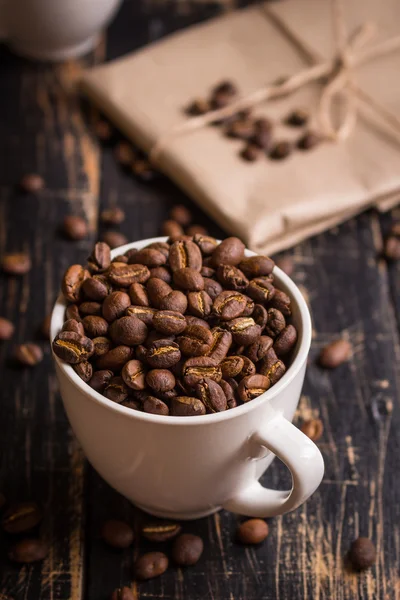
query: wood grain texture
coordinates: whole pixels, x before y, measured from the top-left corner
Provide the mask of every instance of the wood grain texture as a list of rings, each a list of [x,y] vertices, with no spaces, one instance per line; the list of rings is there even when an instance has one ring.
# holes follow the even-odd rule
[[[105,518],[120,517],[137,526],[145,516],[115,492],[86,463],[64,416],[47,345],[43,362],[36,369],[18,371],[8,362],[14,342],[35,339],[37,327],[55,299],[62,272],[68,264],[86,259],[93,241],[101,231],[98,219],[99,209],[118,203],[128,216],[121,229],[131,240],[156,235],[172,204],[188,201],[174,185],[161,177],[150,186],[135,181],[115,164],[111,148],[101,149],[88,128],[93,115],[83,113],[72,86],[84,65],[115,57],[177,29],[215,15],[221,9],[213,3],[126,1],[98,50],[87,59],[53,67],[38,66],[1,51],[0,142],[0,252],[24,249],[31,251],[34,269],[22,279],[0,276],[0,315],[12,319],[18,327],[13,340],[0,346],[2,392],[0,406],[0,488],[10,501],[31,498],[41,502],[47,511],[39,532],[51,542],[51,554],[42,565],[18,568],[6,559],[10,538],[0,535],[0,600],[106,600],[117,585],[132,583],[132,565],[138,553],[155,548],[149,543],[136,541],[133,548],[121,553],[110,551],[99,538],[99,529]],[[399,395],[400,264],[387,265],[380,257],[383,239],[399,211],[387,216],[368,212],[334,230],[299,245],[291,252],[295,262],[294,278],[306,296],[313,316],[313,342],[303,395],[296,416],[297,422],[318,415],[324,422],[325,432],[319,444],[327,467],[322,486],[306,504],[293,513],[269,521],[270,535],[262,546],[248,549],[235,543],[234,534],[238,517],[225,512],[183,525],[185,530],[203,536],[206,550],[198,564],[189,570],[171,568],[162,578],[143,584],[132,584],[135,599],[214,600],[400,600],[400,488],[397,484],[400,441]],[[377,545],[378,561],[368,573],[356,575],[348,570],[344,558],[351,541],[360,534],[370,536]],[[322,371],[314,361],[323,345],[340,336],[349,337],[355,350],[349,362],[333,372]],[[76,243],[66,242],[56,231],[65,213],[85,214],[92,230],[89,239]],[[29,171],[39,172],[46,178],[47,188],[36,197],[20,194],[15,185],[22,174]],[[282,465],[276,461],[262,480],[276,489],[290,486],[290,477]],[[195,221],[208,226],[212,234],[223,235],[194,205]]]

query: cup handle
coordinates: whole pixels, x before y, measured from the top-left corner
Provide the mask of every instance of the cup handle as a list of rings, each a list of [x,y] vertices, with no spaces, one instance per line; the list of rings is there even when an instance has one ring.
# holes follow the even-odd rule
[[[263,448],[270,450],[289,468],[292,476],[292,489],[287,491],[281,491],[265,488],[256,480],[242,490],[235,496],[223,504],[223,508],[242,515],[261,518],[277,516],[295,509],[311,496],[321,482],[324,472],[324,463],[321,453],[318,448],[311,440],[289,421],[280,414],[276,415],[251,436],[250,441],[254,448],[259,451]]]

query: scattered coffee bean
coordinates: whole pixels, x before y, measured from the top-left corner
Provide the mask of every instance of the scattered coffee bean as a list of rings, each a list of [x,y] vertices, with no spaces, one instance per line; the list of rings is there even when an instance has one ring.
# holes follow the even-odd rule
[[[309,119],[309,113],[303,109],[296,109],[290,113],[287,117],[285,121],[287,125],[295,127],[301,127],[306,125]]]
[[[101,530],[101,537],[107,544],[115,548],[124,549],[130,546],[134,539],[134,533],[132,528],[128,524],[123,521],[114,519],[111,519],[103,523]]]
[[[299,138],[297,142],[297,149],[305,151],[310,150],[320,144],[322,138],[317,134],[315,132],[309,131]]]
[[[39,507],[35,502],[22,502],[10,507],[3,515],[1,521],[1,525],[4,531],[10,534],[19,534],[30,530],[39,524],[42,519],[42,512]]]
[[[260,156],[260,149],[259,145],[253,142],[249,142],[241,151],[240,154],[243,159],[249,162],[255,162]]]
[[[40,191],[44,188],[45,184],[44,180],[41,176],[37,174],[32,173],[24,175],[20,181],[19,186],[21,190],[27,193],[36,193]]]
[[[350,548],[349,555],[350,560],[354,569],[359,571],[367,569],[373,565],[376,561],[376,551],[375,547],[373,543],[370,539],[363,537],[359,537],[352,543]]]
[[[396,261],[400,259],[400,238],[396,236],[392,235],[386,239],[384,250],[384,254],[386,259],[390,261]]]
[[[238,93],[238,89],[234,82],[233,82],[229,80],[225,80],[216,85],[212,92],[214,94],[219,94],[217,93],[226,94],[230,96],[234,96]]]
[[[176,523],[172,523],[162,522],[160,523],[150,523],[144,524],[141,529],[141,533],[143,537],[152,542],[164,542],[169,540],[175,537],[179,534],[181,530],[181,526]]]
[[[163,553],[159,552],[149,552],[138,558],[135,564],[135,574],[138,579],[145,580],[151,579],[158,576],[162,575],[166,571],[168,567],[168,560],[167,556]]]
[[[113,593],[111,597],[111,600],[134,600],[134,598],[133,593],[131,589],[125,586],[121,588],[117,588]]]
[[[400,221],[393,223],[391,227],[391,234],[395,236],[400,236]]]
[[[128,243],[128,240],[126,236],[120,232],[114,231],[107,231],[102,234],[102,241],[106,243],[111,249],[117,248],[124,245]]]
[[[274,160],[282,160],[288,157],[292,150],[292,146],[290,142],[286,141],[281,141],[274,144],[269,154],[269,157]]]
[[[319,419],[311,419],[304,422],[301,427],[301,431],[308,437],[313,441],[318,441],[322,436],[324,430],[322,421]]]
[[[116,226],[121,224],[125,219],[125,212],[120,208],[115,206],[107,209],[103,210],[100,215],[100,219],[102,223],[108,226]]]
[[[19,563],[34,563],[45,559],[49,551],[49,546],[45,541],[38,539],[26,539],[18,542],[11,547],[8,556],[11,561]]]
[[[269,530],[267,523],[264,520],[256,518],[252,518],[245,521],[240,524],[237,531],[237,538],[241,543],[250,545],[262,543],[266,538],[268,536]]]
[[[0,341],[3,341],[8,340],[13,336],[15,328],[11,321],[5,318],[1,317],[0,318]]]
[[[177,565],[184,566],[191,566],[197,563],[201,556],[204,547],[203,540],[198,536],[186,533],[178,536],[174,542],[172,549],[172,558]]]
[[[29,272],[31,268],[31,260],[28,254],[24,253],[12,253],[4,255],[1,265],[3,271],[8,274],[13,275],[23,275]]]
[[[322,367],[331,369],[339,366],[345,362],[350,358],[352,351],[352,347],[349,341],[344,339],[340,339],[332,342],[323,348],[319,356],[319,363]]]
[[[226,128],[226,134],[228,137],[240,139],[245,140],[249,140],[254,134],[254,125],[251,119],[239,119],[234,121]]]
[[[22,366],[32,367],[35,366],[42,361],[43,357],[43,352],[41,348],[35,343],[28,342],[16,346],[14,352],[14,360]]]
[[[68,238],[72,240],[78,241],[84,239],[88,233],[88,229],[86,221],[82,218],[78,216],[71,215],[64,218],[63,224],[63,229],[64,235]]]

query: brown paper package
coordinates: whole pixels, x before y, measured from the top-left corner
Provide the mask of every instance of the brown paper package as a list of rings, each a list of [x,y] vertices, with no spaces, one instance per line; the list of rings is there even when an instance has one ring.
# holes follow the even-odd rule
[[[386,211],[400,201],[400,144],[389,135],[374,116],[373,122],[360,116],[351,135],[345,142],[326,142],[309,152],[295,151],[284,161],[272,161],[264,157],[254,163],[247,163],[238,156],[244,142],[225,138],[220,128],[209,126],[168,139],[157,161],[161,170],[173,180],[229,233],[241,237],[250,248],[259,252],[272,253],[289,247],[305,238],[331,227],[370,206]],[[142,50],[86,72],[81,83],[83,90],[122,131],[147,153],[162,136],[167,135],[188,118],[184,110],[195,97],[204,97],[221,80],[230,79],[237,84],[242,94],[247,94],[283,76],[293,74],[309,66],[305,57],[270,18],[275,13],[323,58],[331,58],[334,51],[330,2],[323,0],[288,0],[281,3],[246,8],[175,34]],[[400,116],[400,51],[358,68],[355,74],[357,85],[383,107]],[[365,21],[374,21],[378,29],[377,41],[398,34],[400,29],[400,3],[396,0],[354,0],[345,4],[345,16],[348,32]],[[300,132],[281,123],[293,108],[304,107],[314,116],[322,86],[317,83],[303,88],[293,95],[256,106],[253,114],[275,120],[274,139],[296,140]]]

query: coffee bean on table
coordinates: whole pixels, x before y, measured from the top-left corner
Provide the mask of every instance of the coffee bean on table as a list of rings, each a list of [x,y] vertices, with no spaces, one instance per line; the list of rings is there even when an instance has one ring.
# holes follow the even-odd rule
[[[96,362],[96,365],[99,370],[110,370],[114,372],[118,372],[124,367],[125,363],[131,359],[133,355],[133,349],[125,345],[120,345],[110,350],[105,354],[99,357]]]
[[[13,336],[15,328],[12,322],[5,318],[1,317],[0,318],[0,341],[3,341],[8,340]]]
[[[68,238],[72,240],[78,241],[84,239],[88,233],[88,229],[86,221],[82,217],[70,215],[65,217],[62,225],[64,235]]]
[[[168,569],[168,558],[164,553],[158,552],[149,552],[138,558],[134,567],[136,578],[143,580],[147,580],[161,575]]]
[[[115,206],[104,210],[100,213],[100,220],[106,225],[118,225],[122,223],[125,219],[125,212],[119,207]]]
[[[141,181],[145,182],[149,182],[153,180],[155,176],[155,171],[151,167],[151,163],[147,160],[138,158],[133,161],[131,165],[132,173]]]
[[[166,392],[172,390],[175,386],[175,378],[172,372],[166,369],[153,369],[148,372],[145,379],[148,386],[156,392]]]
[[[111,348],[111,342],[108,338],[103,336],[99,336],[92,339],[94,346],[94,351],[93,355],[94,357],[98,357],[103,355],[107,353]]]
[[[213,266],[217,267],[221,264],[231,265],[236,266],[243,260],[244,256],[245,245],[243,243],[239,238],[234,237],[230,237],[225,239],[217,246],[212,255],[212,262]]]
[[[1,522],[2,529],[7,533],[12,534],[18,534],[32,529],[40,523],[42,519],[42,512],[36,502],[22,502],[9,507],[2,517]]]
[[[170,219],[169,219],[165,221],[164,221],[161,228],[161,234],[165,236],[172,237],[179,236],[184,234],[184,231],[182,227],[179,223],[174,220]]]
[[[105,298],[102,307],[102,312],[103,316],[109,323],[113,321],[119,317],[122,317],[126,310],[131,304],[129,295],[126,292],[117,291],[112,293]]]
[[[210,349],[213,342],[213,337],[210,331],[204,327],[196,325],[188,325],[183,334],[176,339],[182,354],[188,356],[204,356]]]
[[[163,522],[158,523],[147,523],[142,526],[141,531],[141,535],[146,539],[152,542],[164,542],[169,540],[175,537],[180,533],[181,529],[181,525],[175,523]]]
[[[203,540],[198,536],[191,534],[185,533],[178,536],[175,540],[172,549],[172,558],[177,565],[184,566],[191,566],[197,563],[201,556],[204,548]]]
[[[212,379],[218,383],[222,377],[221,367],[216,364],[213,358],[200,356],[198,357],[190,358],[184,362],[182,370],[182,377],[186,386],[193,388],[204,378]]]
[[[293,349],[297,341],[297,330],[293,325],[289,324],[284,328],[276,338],[273,346],[274,350],[278,357],[285,355]]]
[[[40,191],[44,188],[45,184],[44,179],[40,175],[33,173],[25,174],[20,181],[19,186],[21,190],[27,193],[36,193]]]
[[[116,231],[105,231],[101,237],[103,242],[105,242],[111,249],[115,249],[128,243],[128,239],[123,233]]]
[[[14,359],[19,365],[31,367],[35,366],[42,361],[43,357],[43,352],[41,348],[36,344],[31,342],[27,342],[16,346],[14,350]]]
[[[82,266],[76,264],[68,268],[64,275],[61,286],[63,294],[65,298],[68,302],[78,302],[81,297],[81,288],[83,283],[86,279],[90,277],[89,271]]]
[[[269,154],[269,158],[275,160],[282,160],[288,157],[292,150],[292,146],[290,142],[286,141],[279,141],[273,146]]]
[[[174,416],[183,416],[181,417],[202,415],[206,414],[206,409],[202,401],[195,397],[183,396],[177,396],[171,400],[171,414]]]
[[[169,255],[169,264],[173,272],[186,268],[192,269],[196,271],[200,271],[202,264],[202,256],[199,247],[192,241],[178,241],[171,244]]]
[[[18,542],[11,547],[8,556],[11,561],[19,563],[31,563],[40,561],[45,559],[49,551],[49,545],[44,541],[39,539],[35,539],[25,539]]]
[[[161,415],[166,417],[169,413],[169,409],[167,405],[160,399],[156,397],[149,395],[146,399],[143,405],[143,410],[147,413]]]
[[[373,565],[376,561],[376,551],[375,547],[373,543],[369,538],[363,537],[359,537],[352,543],[350,549],[349,554],[349,558],[354,569],[359,571],[367,569]]]
[[[131,588],[125,586],[121,588],[117,588],[113,593],[111,597],[111,600],[134,600],[133,592],[132,592]]]
[[[160,310],[154,315],[153,320],[153,325],[156,330],[164,334],[171,335],[177,335],[185,330],[187,325],[185,317],[181,313],[173,311],[162,311]]]
[[[224,411],[227,407],[227,402],[226,397],[221,387],[212,379],[208,378],[204,378],[197,383],[195,388],[196,394],[206,407],[207,411],[211,413]]]
[[[104,522],[101,529],[101,537],[106,543],[114,548],[124,549],[130,546],[134,539],[134,534],[133,530],[126,522],[115,519],[111,519]]]
[[[23,275],[29,272],[31,268],[31,260],[29,255],[21,252],[22,253],[13,253],[5,254],[1,262],[1,267],[4,272],[11,275]]]
[[[89,386],[93,388],[96,392],[102,393],[112,378],[114,373],[110,370],[99,370],[95,371],[92,377],[89,382]]]
[[[241,381],[238,388],[238,396],[243,402],[247,402],[259,396],[268,390],[270,386],[270,381],[268,377],[259,374],[255,374],[244,378]]]
[[[73,367],[75,371],[83,381],[87,383],[92,377],[93,373],[93,367],[91,363],[87,361],[82,361],[82,362],[75,365],[73,365]]]
[[[114,402],[119,403],[125,400],[128,396],[129,390],[121,376],[116,376],[111,379],[105,388],[103,393],[105,397]]]
[[[152,343],[148,350],[146,359],[151,368],[169,368],[176,364],[181,359],[181,352],[178,344],[169,340],[161,339]]]
[[[301,431],[308,437],[313,441],[318,441],[322,436],[324,430],[322,421],[319,419],[311,419],[304,422],[301,427]]]
[[[89,359],[94,351],[94,346],[92,341],[90,338],[81,335],[72,331],[65,331],[58,334],[52,344],[53,350],[56,356],[68,363],[75,364]]]
[[[244,544],[250,544],[248,545],[258,544],[262,543],[268,535],[269,531],[268,524],[264,520],[256,518],[252,518],[245,521],[240,524],[237,531],[237,536],[238,540]]]
[[[320,353],[318,362],[322,367],[330,369],[336,368],[345,362],[349,360],[352,352],[352,347],[349,341],[344,339],[340,339],[332,342],[323,348]]]
[[[250,281],[246,291],[247,295],[251,297],[255,302],[260,303],[265,303],[270,302],[273,297],[275,293],[275,288],[271,282],[265,277],[258,277],[260,278],[255,278]]]

